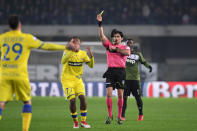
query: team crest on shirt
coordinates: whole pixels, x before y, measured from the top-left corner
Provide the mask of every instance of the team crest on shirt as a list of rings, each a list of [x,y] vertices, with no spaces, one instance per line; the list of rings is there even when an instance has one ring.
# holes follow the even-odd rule
[[[33,38],[34,40],[38,40],[37,39],[34,35]]]

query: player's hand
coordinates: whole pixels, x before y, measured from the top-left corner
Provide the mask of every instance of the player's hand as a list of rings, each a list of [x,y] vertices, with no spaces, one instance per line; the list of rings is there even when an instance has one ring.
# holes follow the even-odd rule
[[[70,50],[75,51],[74,45],[72,41],[68,42],[68,44],[66,46],[67,49]]]
[[[91,50],[90,46],[86,46],[86,48],[90,57],[92,58],[93,56],[92,50]]]
[[[72,50],[72,46],[68,43],[67,42],[66,49],[71,50]]]
[[[149,72],[152,72],[152,66],[150,64],[149,68]]]
[[[109,46],[109,50],[112,52],[116,52],[117,50],[117,48],[113,46]]]

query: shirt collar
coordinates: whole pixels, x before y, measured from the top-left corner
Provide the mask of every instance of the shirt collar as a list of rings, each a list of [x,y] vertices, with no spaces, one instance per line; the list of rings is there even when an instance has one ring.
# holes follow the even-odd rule
[[[19,30],[12,30],[9,32],[16,34],[20,34],[22,32]]]

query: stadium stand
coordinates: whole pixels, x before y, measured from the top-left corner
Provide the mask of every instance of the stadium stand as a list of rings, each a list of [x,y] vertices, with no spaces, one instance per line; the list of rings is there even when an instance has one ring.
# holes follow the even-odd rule
[[[51,24],[60,25],[81,24],[85,25],[96,24],[95,16],[99,12],[104,9],[105,11],[104,15],[105,19],[105,24],[116,24],[123,25],[127,24],[131,25],[135,24],[162,25],[172,25],[193,24],[197,24],[197,1],[195,0],[148,0],[150,1],[144,0],[101,0],[97,1],[89,0],[1,0],[0,9],[0,25],[6,24],[7,16],[12,13],[19,14],[23,16],[23,24],[30,25],[35,25]]]

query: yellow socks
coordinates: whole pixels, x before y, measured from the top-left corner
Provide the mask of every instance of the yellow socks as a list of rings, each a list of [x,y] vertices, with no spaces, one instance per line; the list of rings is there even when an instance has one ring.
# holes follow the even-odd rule
[[[73,113],[71,113],[71,116],[74,122],[78,122],[77,112]]]
[[[87,115],[87,110],[82,110],[80,111],[81,115],[81,121],[86,121]]]
[[[23,108],[22,119],[22,127],[23,131],[28,131],[30,126],[32,115],[31,105],[27,104],[25,104]]]
[[[2,108],[0,108],[0,121],[2,118]]]

